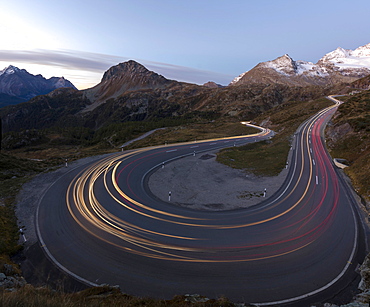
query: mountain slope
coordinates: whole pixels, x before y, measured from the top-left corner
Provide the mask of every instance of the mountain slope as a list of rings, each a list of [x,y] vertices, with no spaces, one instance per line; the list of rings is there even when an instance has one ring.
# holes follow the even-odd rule
[[[242,74],[233,80],[230,85],[237,85],[251,83],[278,83],[287,85],[300,86],[317,85],[324,86],[342,83],[349,83],[370,74],[370,44],[358,48],[354,51],[341,48],[337,48],[336,50],[325,55],[315,64],[305,61],[295,61],[287,54],[284,55],[274,60],[260,63],[252,69]]]
[[[11,65],[10,66],[0,71],[0,95],[0,107],[12,104],[26,101],[36,96],[46,94],[58,88],[70,87],[76,89],[71,82],[63,78],[54,77],[47,79],[40,75],[33,75],[29,73],[24,69],[20,69]]]
[[[144,66],[132,60],[131,60],[112,67],[105,72],[100,83],[94,87],[84,91],[84,95],[93,103],[86,111],[90,111],[97,107],[97,106],[111,98],[116,98],[125,92],[130,91],[161,88],[176,83],[177,81],[169,80],[162,76],[145,68]]]
[[[370,75],[363,78],[357,80],[353,82],[352,82],[350,86],[355,89],[357,89],[370,90]]]
[[[327,127],[328,146],[331,154],[334,158],[342,158],[347,160],[349,167],[345,168],[345,172],[349,175],[356,190],[365,200],[370,205],[370,128],[370,89],[356,94],[350,97],[346,102],[339,106],[338,110],[333,119],[333,123]],[[361,80],[365,82],[370,80],[368,78]]]

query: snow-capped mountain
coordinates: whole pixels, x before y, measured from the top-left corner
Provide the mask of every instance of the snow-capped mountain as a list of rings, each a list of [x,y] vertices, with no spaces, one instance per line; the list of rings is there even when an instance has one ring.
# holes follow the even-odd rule
[[[12,65],[0,70],[0,107],[10,104],[26,101],[36,96],[48,93],[58,88],[69,87],[76,89],[72,83],[62,77],[54,77],[47,79],[40,75],[33,75],[29,73],[24,69],[20,69]]]
[[[323,56],[316,64],[305,61],[295,61],[287,54],[284,55],[274,60],[260,63],[251,70],[244,73],[234,79],[229,85],[236,85],[248,83],[281,83],[291,85],[323,85],[344,82],[351,82],[370,74],[370,43],[353,50],[344,49],[340,47],[333,51]]]
[[[0,77],[3,74],[13,74],[20,71],[20,69],[14,66],[11,65],[7,67],[2,70],[0,70]]]
[[[321,58],[319,62],[325,63],[329,62],[334,64],[334,65],[338,64],[338,66],[347,65],[347,67],[354,67],[352,68],[362,67],[365,65],[369,67],[370,65],[370,42],[369,44],[359,47],[353,51],[339,47],[335,50],[327,54]]]

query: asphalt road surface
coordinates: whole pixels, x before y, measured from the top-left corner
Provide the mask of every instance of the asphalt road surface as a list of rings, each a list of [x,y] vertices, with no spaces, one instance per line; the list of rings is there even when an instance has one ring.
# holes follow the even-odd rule
[[[123,292],[133,295],[160,298],[171,298],[176,294],[197,293],[213,298],[223,295],[235,302],[247,302],[265,305],[314,300],[331,297],[347,286],[354,277],[354,272],[364,254],[362,227],[347,186],[343,183],[326,151],[322,133],[326,124],[336,110],[336,104],[322,111],[301,125],[294,137],[287,179],[276,193],[259,204],[250,208],[218,212],[197,211],[171,205],[171,195],[176,191],[169,191],[168,202],[159,201],[149,190],[147,180],[151,173],[178,158],[189,155],[195,155],[219,148],[234,146],[269,138],[273,133],[266,129],[255,135],[148,148],[114,154],[104,159],[72,170],[54,183],[42,198],[37,212],[37,231],[40,242],[45,252],[60,268],[79,280],[91,285],[104,284],[119,285]]]

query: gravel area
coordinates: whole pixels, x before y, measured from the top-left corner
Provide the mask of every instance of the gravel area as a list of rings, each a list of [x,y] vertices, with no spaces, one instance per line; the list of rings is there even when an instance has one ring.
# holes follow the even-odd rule
[[[242,208],[246,208],[263,201],[264,190],[266,187],[266,197],[270,196],[279,189],[287,174],[286,168],[278,176],[272,177],[259,177],[241,170],[234,169],[219,163],[216,160],[216,152],[210,152],[193,156],[189,156],[172,162],[159,169],[150,176],[149,181],[149,187],[151,191],[155,196],[164,201],[169,201],[169,192],[171,192],[170,202],[175,205],[181,206],[197,210],[218,211]]]

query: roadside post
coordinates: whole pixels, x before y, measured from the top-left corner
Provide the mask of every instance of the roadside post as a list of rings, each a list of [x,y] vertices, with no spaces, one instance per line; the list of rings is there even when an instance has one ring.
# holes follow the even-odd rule
[[[25,236],[22,228],[19,229],[21,235],[23,238],[24,242],[28,241],[27,240]]]

